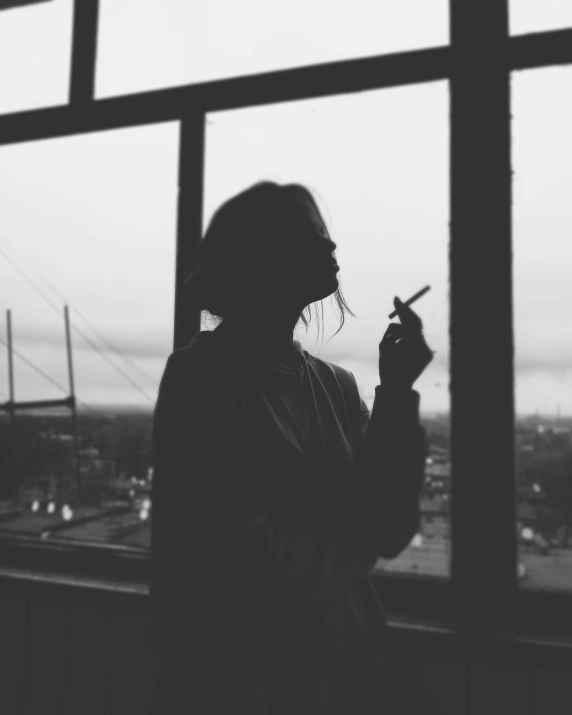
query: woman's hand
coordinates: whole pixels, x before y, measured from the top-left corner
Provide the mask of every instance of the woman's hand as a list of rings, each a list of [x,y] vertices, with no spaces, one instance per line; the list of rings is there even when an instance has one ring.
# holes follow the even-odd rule
[[[393,302],[401,323],[390,323],[379,345],[379,372],[381,384],[387,386],[390,390],[403,391],[410,390],[415,382],[432,360],[434,353],[427,344],[423,335],[422,322],[418,315],[408,306],[404,304],[396,297]]]

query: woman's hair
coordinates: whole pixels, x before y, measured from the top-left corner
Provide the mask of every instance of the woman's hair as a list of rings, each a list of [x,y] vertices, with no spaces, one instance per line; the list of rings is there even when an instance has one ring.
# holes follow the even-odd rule
[[[246,306],[251,306],[257,297],[249,292],[250,285],[257,285],[249,280],[249,274],[253,277],[267,266],[270,279],[272,274],[271,266],[276,265],[292,237],[299,235],[308,228],[310,221],[307,211],[300,198],[304,197],[310,201],[323,222],[322,216],[314,198],[307,188],[299,184],[280,185],[270,181],[263,181],[255,184],[226,201],[215,211],[203,238],[198,245],[196,254],[197,266],[186,280],[187,298],[193,310],[207,310],[217,325]],[[340,331],[345,321],[345,311],[356,317],[349,308],[339,286],[334,294],[340,316],[340,326],[334,335]],[[302,311],[297,324],[302,320],[307,330],[311,317],[311,304]],[[320,300],[322,330],[323,334],[323,306]]]

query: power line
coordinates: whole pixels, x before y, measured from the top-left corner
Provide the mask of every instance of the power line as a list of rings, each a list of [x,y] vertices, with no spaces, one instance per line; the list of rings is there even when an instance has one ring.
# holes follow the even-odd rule
[[[40,368],[13,347],[12,349],[14,354],[22,360],[37,372],[61,390],[67,395],[68,391],[62,385],[52,378]],[[77,402],[82,405],[88,410],[94,414],[102,417],[107,420],[108,418],[102,413],[96,410],[86,403],[76,398]],[[6,346],[7,346],[7,342],[0,338],[0,342]]]
[[[0,251],[14,267],[46,301],[57,313],[61,318],[60,308],[47,296],[43,292],[8,255],[1,247]],[[105,354],[100,351],[98,347],[91,342],[83,333],[79,328],[72,323],[72,328],[81,334],[84,338],[92,347],[98,353],[111,364],[112,367],[126,378],[135,388],[139,390],[155,405],[155,400],[149,397],[145,392],[114,364],[109,359]],[[67,390],[31,362],[14,348],[13,352],[31,367],[57,387],[62,390],[67,394]],[[100,413],[81,400],[77,399],[77,402],[93,413],[105,417],[102,413]],[[8,344],[0,338],[0,342],[6,345]]]
[[[151,397],[121,369],[110,360],[108,356],[103,353],[77,326],[72,323],[72,328],[81,335],[92,348],[103,358],[136,389],[140,392],[154,405],[156,401]],[[0,251],[33,288],[37,291],[56,312],[60,315],[60,308],[49,298],[45,294],[29,276],[20,268],[17,265],[4,250],[0,248]]]
[[[22,360],[53,384],[60,389],[67,395],[68,391],[60,384],[46,373],[40,368],[38,367],[14,348],[12,348],[13,352]],[[0,338],[1,343],[7,346],[7,342]]]
[[[106,345],[112,351],[132,369],[139,372],[143,376],[151,381],[157,387],[159,387],[159,383],[145,371],[140,368],[125,356],[121,352],[116,346],[103,336],[101,332],[76,308],[72,306],[72,310],[87,323],[90,327]],[[1,248],[0,250],[35,289],[39,291],[42,296],[46,300],[54,307],[54,305],[39,289],[34,281],[26,276],[26,275],[4,251]],[[43,275],[37,274],[52,291],[64,302],[71,306],[71,303],[57,291]]]
[[[97,346],[75,325],[75,330],[88,342],[93,349],[97,352],[118,372],[122,375],[131,383],[133,387],[143,394],[154,406],[156,400],[151,397],[120,368],[113,363],[108,357],[105,353],[101,352]]]
[[[34,289],[58,312],[58,315],[60,315],[60,310],[58,306],[40,290],[36,284],[25,273],[10,257],[1,247],[0,251],[11,264]]]
[[[101,334],[89,320],[76,308],[72,306],[72,310],[85,321],[104,343],[104,344],[132,369],[139,372],[143,376],[151,380],[156,387],[159,388],[159,383],[145,371],[140,368],[128,358],[122,354],[120,350]],[[43,280],[52,291],[63,301],[70,304],[47,280],[44,276],[41,276]]]

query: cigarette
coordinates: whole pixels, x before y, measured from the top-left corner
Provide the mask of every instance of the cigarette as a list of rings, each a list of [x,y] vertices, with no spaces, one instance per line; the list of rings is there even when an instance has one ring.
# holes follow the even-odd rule
[[[430,290],[430,286],[428,285],[422,289],[406,301],[405,301],[404,305],[409,306],[421,297]],[[387,316],[391,319],[397,315],[397,311],[395,310]]]

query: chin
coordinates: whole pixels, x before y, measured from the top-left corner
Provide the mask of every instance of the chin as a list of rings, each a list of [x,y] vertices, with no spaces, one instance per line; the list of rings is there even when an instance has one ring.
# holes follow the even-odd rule
[[[313,297],[310,302],[317,302],[326,298],[335,293],[339,286],[339,285],[336,273],[326,276],[321,282],[322,286],[315,286],[316,290]]]

